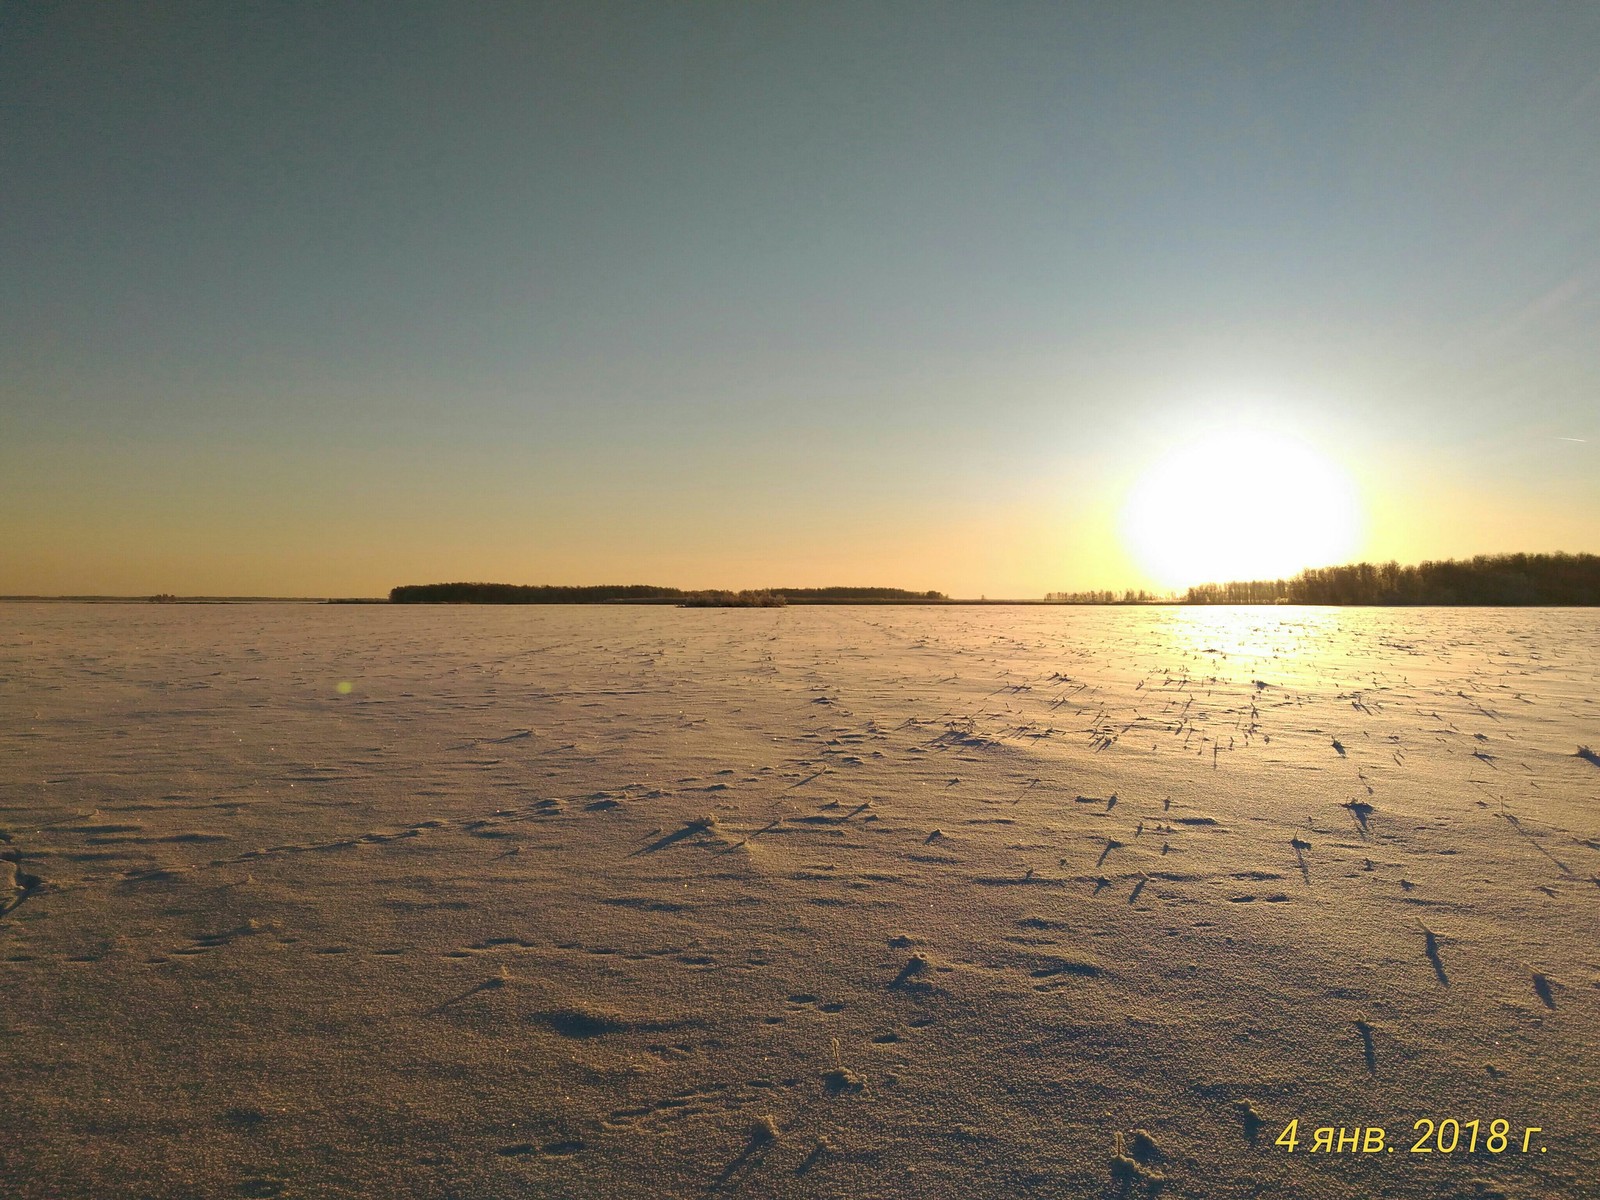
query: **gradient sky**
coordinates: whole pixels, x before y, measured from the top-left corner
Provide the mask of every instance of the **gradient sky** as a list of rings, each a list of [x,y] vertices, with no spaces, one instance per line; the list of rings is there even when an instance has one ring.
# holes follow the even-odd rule
[[[729,586],[871,583],[997,596],[1148,582],[1119,541],[1118,514],[1139,473],[1184,442],[1231,427],[1272,429],[1313,446],[1351,473],[1367,512],[1362,555],[1407,560],[1510,550],[1600,551],[1600,5],[1572,4],[841,3],[267,4],[0,4],[0,593],[381,594],[394,584],[454,579]]]

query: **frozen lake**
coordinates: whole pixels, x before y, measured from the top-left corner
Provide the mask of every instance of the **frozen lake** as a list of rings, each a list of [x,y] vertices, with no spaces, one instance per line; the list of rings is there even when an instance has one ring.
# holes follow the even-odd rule
[[[1600,628],[1597,610],[826,607],[742,611],[640,607],[0,604],[0,932],[7,1186],[20,1196],[640,1196],[705,1194],[941,1196],[1112,1195],[1116,1135],[1153,1137],[1125,1193],[1185,1196],[1412,1196],[1585,1194],[1600,1166],[1600,758]],[[1273,1142],[1293,1119],[1300,1127],[1382,1125],[1396,1154],[1291,1154]],[[1514,1126],[1516,1150],[1412,1154],[1420,1119]]]

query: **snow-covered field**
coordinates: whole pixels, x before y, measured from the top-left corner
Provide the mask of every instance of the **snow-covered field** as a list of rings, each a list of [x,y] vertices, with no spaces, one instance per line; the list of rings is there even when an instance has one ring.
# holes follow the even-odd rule
[[[539,607],[5,604],[0,626],[0,1194],[21,1197],[1003,1196],[1594,1197],[1600,1162],[1600,756],[1600,639],[1600,612],[1571,610]],[[1312,1150],[1318,1127],[1360,1128],[1362,1149]]]

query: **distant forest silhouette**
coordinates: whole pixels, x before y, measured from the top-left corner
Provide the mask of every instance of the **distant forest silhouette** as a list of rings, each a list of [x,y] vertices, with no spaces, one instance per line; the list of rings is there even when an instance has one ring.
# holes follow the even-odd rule
[[[1425,561],[1416,565],[1360,563],[1304,570],[1290,579],[1237,581],[1196,585],[1180,596],[1156,596],[1144,591],[1050,592],[1044,599],[1045,604],[1137,604],[1240,605],[1275,604],[1381,606],[1600,606],[1600,554],[1486,554],[1463,560]],[[690,590],[639,584],[576,586],[459,582],[394,587],[388,596],[391,603],[478,604],[552,604],[651,603],[698,607],[765,607],[789,604],[950,603],[945,593],[884,587],[765,588],[738,592],[714,589]]]
[[[787,599],[782,594],[769,591],[741,591],[736,593],[724,590],[715,590],[694,593],[681,600],[682,607],[786,607]]]
[[[388,595],[391,603],[513,604],[653,603],[676,603],[688,606],[780,606],[787,603],[938,602],[949,598],[936,591],[919,592],[887,587],[771,588],[739,592],[712,589],[693,591],[648,585],[612,585],[572,586],[458,582],[394,587]]]
[[[1482,555],[1466,560],[1425,561],[1415,566],[1363,563],[1305,570],[1290,579],[1209,583],[1189,588],[1181,601],[1187,604],[1407,605],[1446,606],[1600,606],[1600,555],[1555,553]]]

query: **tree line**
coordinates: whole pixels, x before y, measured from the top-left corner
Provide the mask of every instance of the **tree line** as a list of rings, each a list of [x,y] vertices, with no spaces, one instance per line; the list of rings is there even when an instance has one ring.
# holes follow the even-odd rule
[[[475,582],[395,586],[389,593],[390,603],[503,604],[662,603],[771,606],[784,603],[935,602],[947,599],[945,594],[934,591],[919,592],[886,587],[769,588],[737,593],[712,589],[694,591],[650,585],[591,585],[587,586],[523,585]]]
[[[1304,570],[1291,579],[1240,581],[1204,584],[1189,588],[1182,602],[1190,604],[1416,605],[1455,606],[1600,606],[1600,555],[1555,553],[1483,555],[1464,560],[1427,561],[1414,565],[1360,563]]]
[[[780,592],[743,590],[737,593],[725,590],[709,590],[690,594],[681,601],[681,607],[784,607],[788,601]]]
[[[1171,603],[1171,598],[1152,595],[1149,591],[1128,589],[1120,593],[1109,590],[1093,590],[1073,592],[1052,592],[1046,594],[1045,599],[1048,603],[1093,605]]]

